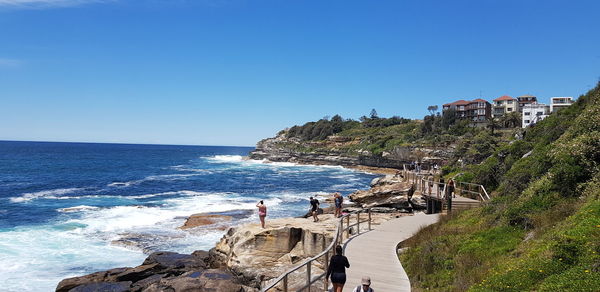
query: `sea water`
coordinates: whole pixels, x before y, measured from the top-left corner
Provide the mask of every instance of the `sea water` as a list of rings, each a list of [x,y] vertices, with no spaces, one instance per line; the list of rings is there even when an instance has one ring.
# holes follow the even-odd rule
[[[367,188],[374,175],[332,166],[304,166],[287,163],[272,163],[242,159],[254,148],[246,147],[185,146],[72,143],[21,142],[0,141],[0,280],[2,291],[53,291],[61,279],[90,273],[111,268],[140,265],[149,252],[161,250],[188,253],[200,249],[208,250],[222,237],[224,230],[200,227],[192,230],[178,229],[189,215],[196,213],[216,213],[233,216],[232,225],[258,221],[255,204],[262,199],[268,207],[268,219],[302,215],[309,210],[308,198],[334,192],[346,195],[356,190]],[[131,244],[120,244],[124,239]]]

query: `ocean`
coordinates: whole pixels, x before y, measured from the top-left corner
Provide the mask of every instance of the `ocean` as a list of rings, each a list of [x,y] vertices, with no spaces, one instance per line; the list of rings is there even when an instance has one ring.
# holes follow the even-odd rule
[[[90,273],[111,268],[140,265],[149,252],[161,250],[189,253],[199,249],[209,250],[223,236],[223,228],[201,227],[186,231],[178,229],[190,214],[208,212],[233,216],[233,221],[226,224],[234,225],[258,221],[255,204],[262,199],[268,207],[268,219],[302,215],[308,211],[310,196],[339,192],[346,195],[356,190],[367,188],[374,175],[335,166],[311,166],[248,160],[243,159],[253,148],[247,147],[187,146],[79,143],[25,142],[0,141],[0,282],[2,291],[53,291],[61,279]]]

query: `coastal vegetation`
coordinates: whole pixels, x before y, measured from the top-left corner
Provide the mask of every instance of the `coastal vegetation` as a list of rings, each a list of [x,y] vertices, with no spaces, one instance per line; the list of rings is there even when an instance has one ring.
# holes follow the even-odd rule
[[[483,207],[445,216],[440,223],[426,228],[402,245],[410,250],[402,254],[401,259],[416,290],[461,291],[600,291],[600,85],[581,97],[575,104],[552,115],[532,127],[526,129],[522,136],[506,141],[496,140],[481,136],[459,149],[454,155],[468,157],[464,166],[455,161],[443,169],[446,176],[456,176],[459,180],[482,184],[491,191],[493,199]]]
[[[415,120],[394,116],[389,118],[379,117],[373,108],[369,116],[362,116],[359,120],[345,119],[339,115],[335,115],[331,118],[325,117],[315,122],[308,122],[303,125],[297,125],[278,133],[287,139],[278,143],[279,148],[308,153],[327,153],[336,152],[350,156],[367,155],[379,156],[392,155],[398,147],[427,147],[432,148],[456,145],[465,152],[470,151],[476,153],[477,149],[470,150],[471,144],[478,148],[481,144],[476,141],[491,141],[504,140],[512,135],[515,130],[520,124],[514,122],[514,116],[509,116],[496,122],[491,130],[483,127],[475,127],[467,120],[461,120],[457,119],[453,110],[448,110],[443,113],[437,112],[437,107],[430,106],[428,109],[430,113],[421,120]],[[468,161],[477,161],[489,156],[485,153],[474,155]],[[475,143],[471,142],[472,138],[476,139]]]

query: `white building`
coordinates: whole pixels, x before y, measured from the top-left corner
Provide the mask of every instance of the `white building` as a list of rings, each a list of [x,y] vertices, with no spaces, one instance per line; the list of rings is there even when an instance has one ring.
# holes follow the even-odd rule
[[[531,103],[523,106],[522,111],[522,127],[524,128],[528,126],[532,125],[544,119],[549,115],[551,111],[549,106],[545,104],[535,103]]]
[[[560,109],[567,107],[574,103],[572,97],[551,97],[551,101],[550,110],[551,112],[555,112]]]

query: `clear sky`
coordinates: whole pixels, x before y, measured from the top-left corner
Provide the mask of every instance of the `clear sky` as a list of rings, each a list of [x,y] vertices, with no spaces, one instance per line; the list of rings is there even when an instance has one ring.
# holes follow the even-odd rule
[[[504,95],[534,94],[544,102],[552,96],[578,96],[594,86],[600,76],[600,1],[570,1],[490,0],[454,1],[240,0],[0,0],[0,140],[70,141],[252,146],[260,139],[272,136],[281,129],[336,114],[355,119],[375,108],[381,116],[424,117],[428,105],[481,97],[489,100]]]

